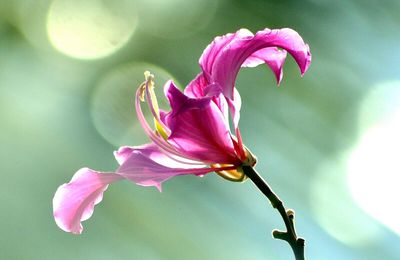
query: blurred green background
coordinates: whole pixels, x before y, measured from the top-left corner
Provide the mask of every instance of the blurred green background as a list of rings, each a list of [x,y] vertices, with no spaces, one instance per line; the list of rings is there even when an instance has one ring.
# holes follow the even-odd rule
[[[138,124],[133,107],[135,88],[144,80],[143,71],[148,70],[155,74],[159,92],[165,80],[172,78],[183,88],[199,71],[198,60],[203,50],[214,37],[245,28],[255,32],[266,27],[273,28],[291,27],[299,32],[312,49],[313,61],[309,70],[302,79],[292,58],[287,58],[282,85],[277,88],[272,73],[264,66],[240,71],[237,83],[243,102],[240,126],[245,144],[259,157],[258,170],[288,206],[296,210],[298,233],[307,239],[306,255],[311,259],[400,259],[400,210],[398,206],[400,175],[400,48],[400,1],[338,1],[316,0],[300,1],[256,0],[248,1],[208,0],[108,0],[0,0],[0,163],[1,171],[0,194],[0,259],[293,259],[287,243],[271,239],[271,229],[283,227],[282,219],[250,181],[240,184],[228,182],[213,173],[201,178],[190,176],[175,178],[165,183],[163,192],[122,182],[111,185],[91,219],[84,223],[84,234],[77,236],[63,232],[54,224],[51,201],[57,186],[70,180],[75,171],[84,166],[103,171],[111,171],[118,167],[111,153],[121,145],[137,145],[148,142]]]

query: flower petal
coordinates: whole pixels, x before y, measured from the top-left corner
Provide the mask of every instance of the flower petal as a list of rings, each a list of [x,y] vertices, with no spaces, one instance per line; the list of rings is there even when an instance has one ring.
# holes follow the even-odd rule
[[[139,185],[144,186],[156,186],[161,192],[161,183],[175,176],[188,174],[203,175],[216,170],[212,168],[207,168],[205,164],[200,165],[196,165],[185,163],[182,161],[178,161],[164,153],[154,144],[149,144],[133,149],[130,157],[118,168],[117,173],[125,178],[130,180]]]
[[[267,64],[273,72],[276,78],[278,86],[281,81],[283,77],[283,65],[285,61],[287,52],[284,50],[280,50],[274,47],[268,47],[270,48],[265,48],[255,52],[249,57],[245,61],[241,66],[244,67],[255,67],[263,63]]]
[[[134,147],[124,146],[122,147],[121,147],[116,151],[114,151],[114,154],[115,158],[120,165],[122,165],[129,157],[132,153],[134,149]]]
[[[107,188],[109,184],[123,178],[121,176],[111,173],[100,173],[87,168],[83,168],[75,173],[70,182],[62,185],[57,190],[53,199],[53,212],[56,223],[62,230],[76,234],[80,234],[83,229],[81,222],[90,218],[94,210],[94,206],[102,200],[103,193]]]
[[[222,89],[220,85],[216,83],[209,84],[205,78],[203,73],[200,73],[195,79],[189,83],[189,85],[185,88],[184,93],[187,97],[193,98],[212,97],[213,102],[217,105],[223,114],[226,120],[227,124],[229,124],[228,110],[228,106],[224,96],[220,94],[222,94]],[[164,89],[168,89],[168,87]]]
[[[234,129],[236,130],[238,127],[240,117],[241,101],[241,97],[239,93],[235,87],[234,89],[234,97],[231,101],[231,99],[227,99],[227,102],[231,113],[233,124]]]
[[[282,48],[291,54],[299,66],[302,75],[305,73],[311,61],[311,54],[308,46],[303,40],[298,33],[293,30],[288,28],[277,30],[266,29],[258,32],[254,36],[246,30],[241,30],[234,34],[229,34],[222,37],[218,37],[208,46],[200,59],[200,64],[209,82],[217,82],[222,86],[224,95],[229,99],[233,99],[233,89],[237,74],[243,63],[247,66],[257,64],[260,59],[264,60],[273,70],[279,82],[281,78],[280,68],[283,63],[283,53],[279,54],[276,49],[266,50],[266,48],[275,47]],[[275,57],[267,57],[264,55],[270,55],[272,51]],[[250,60],[246,63],[246,61],[250,56]]]
[[[181,153],[190,158],[194,158],[207,163],[229,163],[233,164],[238,163],[238,158],[236,154],[227,122],[226,118],[213,100],[207,97],[203,98],[190,98],[186,96],[172,84],[166,91],[172,110],[166,119],[171,132],[169,142],[175,146]]]
[[[170,155],[163,153],[157,145],[152,144],[136,147],[122,147],[114,154],[121,165],[116,173],[109,173],[98,172],[87,168],[83,168],[76,172],[69,183],[64,184],[59,187],[56,192],[53,199],[53,212],[56,224],[64,231],[76,234],[80,234],[83,229],[81,222],[90,218],[94,210],[94,206],[102,200],[103,193],[107,188],[109,184],[125,178],[139,185],[146,186],[154,186],[161,190],[161,183],[174,176],[188,174],[201,175],[218,170],[230,170],[234,168],[232,165],[221,169],[211,168],[197,162],[191,161],[184,158],[178,158],[174,155]]]
[[[197,75],[196,78],[189,83],[184,90],[184,94],[188,97],[193,98],[198,98],[203,97],[205,96],[204,91],[204,87],[208,85],[209,84],[203,73],[201,73]],[[168,93],[167,92],[169,87],[170,86],[166,84],[164,88],[165,92],[166,97]]]
[[[207,79],[210,81],[212,72],[213,71],[214,63],[220,54],[230,43],[236,39],[240,39],[248,37],[252,37],[253,35],[249,30],[245,29],[240,29],[235,33],[231,33],[221,36],[216,37],[212,43],[208,45],[199,59],[199,63]]]
[[[262,31],[257,32],[250,45],[257,45],[257,43],[266,46],[264,47],[275,46],[284,49],[292,55],[299,67],[302,76],[306,72],[311,62],[311,53],[308,44],[305,43],[302,38],[297,32],[292,29],[288,28],[284,28],[282,29],[276,29],[272,30],[266,29]]]

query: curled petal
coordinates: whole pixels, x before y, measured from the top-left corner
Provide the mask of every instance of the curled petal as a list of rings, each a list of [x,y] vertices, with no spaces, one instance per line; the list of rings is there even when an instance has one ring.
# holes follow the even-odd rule
[[[242,65],[242,67],[255,67],[263,63],[267,64],[273,72],[276,78],[278,86],[283,78],[283,67],[286,57],[287,52],[284,50],[280,50],[274,46],[269,48],[265,48],[255,52],[249,57],[245,61]]]
[[[221,36],[216,37],[212,43],[207,46],[200,58],[199,63],[208,80],[210,80],[211,75],[213,71],[214,64],[216,60],[223,50],[233,41],[237,39],[241,39],[251,37],[254,35],[247,29],[239,29],[236,33],[232,33]]]
[[[280,71],[283,64],[284,57],[284,53],[280,53],[276,48],[281,48],[287,51],[293,56],[299,67],[302,75],[306,72],[311,61],[311,54],[308,46],[303,40],[298,33],[293,30],[288,28],[277,30],[266,29],[258,32],[254,36],[246,30],[241,30],[234,34],[230,34],[224,37],[217,37],[207,48],[200,60],[200,64],[209,82],[218,82],[222,87],[224,95],[229,99],[233,99],[233,89],[237,74],[243,62],[245,66],[254,65],[258,63],[262,60],[273,70],[279,83],[282,75]],[[272,52],[273,56],[266,57]]]
[[[297,32],[292,29],[288,28],[279,29],[271,30],[267,29],[262,31],[257,32],[253,40],[253,44],[256,44],[256,42],[260,42],[261,45],[270,45],[278,47],[284,49],[292,55],[299,67],[302,76],[306,72],[311,62],[311,53],[308,44],[305,43],[302,38]]]
[[[174,85],[170,85],[169,89],[167,89],[167,96],[170,101],[172,109],[171,113],[167,117],[168,126],[171,130],[171,134],[168,140],[173,145],[186,157],[195,158],[206,163],[226,163],[231,164],[240,163],[236,154],[227,122],[226,118],[217,105],[213,102],[212,98],[199,98],[195,99],[187,97],[181,92]]]
[[[94,210],[94,206],[102,200],[103,193],[107,188],[109,184],[121,179],[121,176],[111,173],[100,173],[87,168],[83,168],[77,171],[69,183],[64,184],[59,187],[56,192],[53,199],[53,212],[56,223],[62,230],[76,234],[80,234],[83,229],[81,222],[90,218]]]

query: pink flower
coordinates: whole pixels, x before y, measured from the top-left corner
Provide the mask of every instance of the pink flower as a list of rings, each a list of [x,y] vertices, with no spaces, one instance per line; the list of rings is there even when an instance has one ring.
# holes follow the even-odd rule
[[[103,193],[112,182],[125,179],[143,186],[156,186],[161,192],[161,183],[175,176],[189,174],[201,176],[211,172],[216,172],[224,178],[235,181],[241,181],[246,178],[240,167],[244,165],[254,166],[256,160],[243,144],[238,126],[241,102],[240,97],[234,86],[236,75],[241,67],[253,67],[265,62],[273,71],[279,84],[282,78],[282,68],[287,51],[294,57],[303,75],[312,60],[308,46],[296,32],[290,29],[272,30],[266,29],[254,35],[247,30],[243,29],[235,33],[216,38],[205,50],[200,59],[201,73],[188,85],[183,94],[170,80],[165,84],[164,91],[171,107],[170,112],[159,110],[154,91],[154,76],[145,72],[146,80],[137,90],[135,103],[138,118],[144,130],[151,140],[150,144],[134,147],[122,147],[113,154],[120,165],[116,172],[99,172],[86,168],[79,169],[68,183],[59,186],[53,199],[53,210],[56,223],[62,230],[78,234],[82,232],[81,222],[91,217],[95,205],[102,200]],[[145,100],[154,117],[154,129],[148,124],[143,115],[141,105]],[[229,125],[229,112],[231,113],[235,135],[231,133]]]

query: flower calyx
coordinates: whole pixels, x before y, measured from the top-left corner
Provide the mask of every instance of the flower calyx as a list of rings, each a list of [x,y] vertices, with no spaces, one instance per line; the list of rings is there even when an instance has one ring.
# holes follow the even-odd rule
[[[237,169],[230,170],[216,171],[217,174],[221,177],[227,180],[235,182],[243,182],[247,180],[247,177],[244,172],[242,167],[245,166],[250,166],[252,167],[256,165],[257,161],[256,157],[246,148],[245,149],[246,159],[242,162],[243,163],[236,168]],[[225,164],[214,164],[210,167],[217,168],[223,167],[225,166],[229,166]]]

